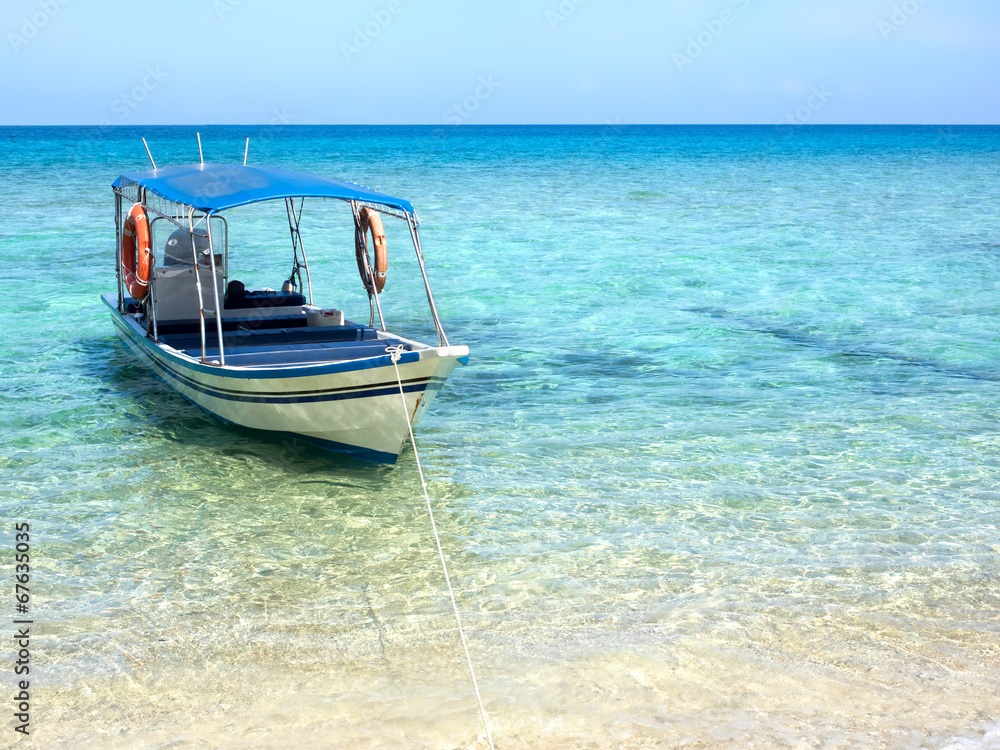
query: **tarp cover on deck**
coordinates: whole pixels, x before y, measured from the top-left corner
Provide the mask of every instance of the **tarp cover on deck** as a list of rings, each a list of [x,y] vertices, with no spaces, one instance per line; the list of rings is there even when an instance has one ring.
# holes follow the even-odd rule
[[[113,187],[117,188],[132,182],[170,201],[187,205],[205,213],[214,212],[262,201],[295,197],[317,197],[368,202],[413,213],[413,206],[407,201],[389,196],[349,182],[328,179],[310,174],[269,167],[211,164],[201,164],[170,166],[151,171],[126,173],[113,182]]]

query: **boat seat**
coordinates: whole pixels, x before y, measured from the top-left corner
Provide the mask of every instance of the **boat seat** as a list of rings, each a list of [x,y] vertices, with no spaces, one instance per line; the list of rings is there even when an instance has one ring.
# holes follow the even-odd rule
[[[301,307],[307,303],[304,295],[298,293],[260,292],[249,292],[242,296],[226,295],[224,303],[224,310],[254,309],[280,307]]]
[[[287,329],[306,326],[307,320],[304,312],[287,316],[235,318],[223,318],[223,332],[252,332],[256,330],[277,329]],[[187,320],[158,321],[157,330],[161,338],[165,335],[189,334],[200,335],[200,323],[198,319],[185,319]],[[216,321],[212,316],[206,320],[206,334],[213,335],[216,329]]]
[[[377,330],[371,327],[350,323],[343,326],[334,326],[310,328],[304,327],[276,328],[256,328],[248,330],[224,330],[223,345],[227,348],[293,346],[347,342],[374,341],[378,338]],[[158,340],[174,348],[182,350],[197,349],[199,354],[201,345],[200,329],[195,322],[194,330],[161,333]],[[206,330],[206,346],[212,346],[218,340],[214,327],[210,326]]]
[[[267,365],[302,364],[345,361],[385,356],[387,347],[402,344],[408,351],[410,347],[395,339],[388,339],[379,341],[301,344],[293,345],[251,347],[226,350],[226,365],[248,366]],[[206,358],[211,359],[218,359],[218,348],[206,349]],[[190,356],[201,358],[200,342],[197,348],[185,350]]]

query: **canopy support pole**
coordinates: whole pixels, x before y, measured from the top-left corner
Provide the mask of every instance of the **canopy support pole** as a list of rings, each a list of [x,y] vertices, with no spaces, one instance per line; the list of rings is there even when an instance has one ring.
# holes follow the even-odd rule
[[[408,225],[425,287],[426,293],[437,334],[439,346],[449,346],[449,342],[441,324],[436,306],[434,301],[425,266],[415,217],[411,213],[407,218]]]
[[[220,366],[225,366],[225,360],[223,336],[222,315],[222,309],[219,298],[215,260],[211,224],[211,214],[206,215],[206,226],[208,237],[211,274],[211,283],[213,292],[220,361]]]
[[[199,301],[200,329],[201,353],[201,362],[206,363],[206,338],[205,315],[204,305],[197,251],[193,233],[194,226],[193,221],[194,208],[189,208],[188,221],[189,235],[191,238],[195,280]]]
[[[116,191],[115,193],[116,249],[116,275],[118,294],[118,309],[120,313],[124,313],[123,298],[124,298],[123,281],[121,272],[122,264],[122,222],[121,218],[122,198],[121,193]]]
[[[301,268],[305,267],[309,299],[309,304],[313,306],[313,295],[311,283],[311,276],[306,255],[300,233],[300,224],[304,202],[304,197],[300,201],[300,206],[297,215],[295,210],[293,198],[286,198],[285,202],[293,248],[294,269],[299,275],[299,283],[301,288]],[[303,257],[303,262],[302,266],[298,262],[298,254],[300,250]]]
[[[191,237],[195,276],[195,281],[199,299],[201,347],[202,351],[201,362],[207,364],[206,347],[206,329],[205,312],[213,312],[216,318],[219,348],[220,365],[225,366],[223,342],[222,317],[219,301],[210,223],[211,215],[203,216],[196,225],[193,221],[194,208],[190,207],[188,214],[188,230]],[[215,309],[206,311],[204,303],[197,249],[194,237],[194,228],[206,219],[206,224],[209,242],[209,250],[212,288],[214,297]]]

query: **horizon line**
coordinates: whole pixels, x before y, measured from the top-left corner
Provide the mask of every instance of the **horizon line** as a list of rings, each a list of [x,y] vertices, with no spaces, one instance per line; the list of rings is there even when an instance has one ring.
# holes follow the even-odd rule
[[[704,123],[667,123],[645,122],[632,123],[604,122],[586,122],[582,123],[464,123],[460,124],[446,123],[145,123],[141,124],[109,123],[11,124],[0,124],[0,129],[21,128],[76,128],[129,129],[148,127],[154,128],[227,127],[281,128],[286,127],[429,127],[458,130],[465,128],[498,127],[595,127],[612,128],[645,127],[788,127],[804,129],[830,127],[999,127],[1000,123],[969,123],[869,122],[845,123],[772,123],[752,122]]]

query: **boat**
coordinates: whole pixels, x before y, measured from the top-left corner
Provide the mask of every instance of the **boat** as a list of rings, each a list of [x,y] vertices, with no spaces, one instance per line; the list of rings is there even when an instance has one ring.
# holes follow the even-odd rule
[[[458,363],[468,364],[469,347],[450,345],[442,326],[426,272],[416,214],[411,203],[353,183],[280,168],[231,164],[200,163],[157,168],[150,153],[151,171],[124,173],[112,183],[115,199],[117,292],[102,295],[121,341],[159,378],[191,402],[225,422],[294,438],[366,461],[394,464],[415,427]],[[314,304],[311,276],[300,229],[305,199],[332,199],[352,212],[355,229],[355,255],[370,309],[355,323],[338,308]],[[231,270],[227,210],[261,202],[283,203],[290,235],[291,276],[276,283],[279,289],[250,287]],[[382,217],[407,223],[438,341],[432,346],[387,330],[380,300],[387,274],[387,252]],[[232,250],[234,267],[247,260],[237,246]]]

